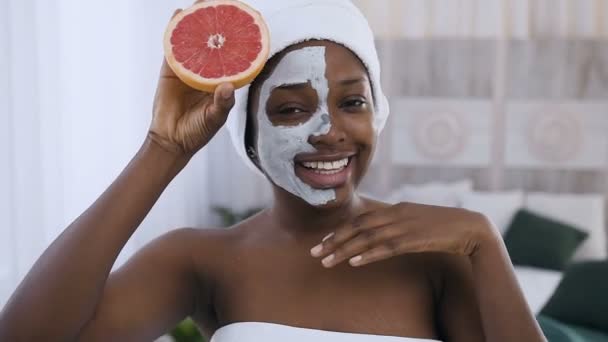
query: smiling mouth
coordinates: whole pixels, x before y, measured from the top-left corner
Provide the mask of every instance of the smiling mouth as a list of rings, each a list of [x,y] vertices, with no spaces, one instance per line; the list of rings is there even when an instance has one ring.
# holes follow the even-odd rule
[[[349,179],[352,172],[352,163],[354,156],[333,160],[305,161],[295,162],[295,174],[305,183],[316,189],[330,189],[339,187],[345,184]]]
[[[344,158],[344,159],[333,161],[321,161],[301,162],[300,164],[304,167],[314,172],[321,174],[335,174],[340,172],[346,168],[349,162],[349,158]]]

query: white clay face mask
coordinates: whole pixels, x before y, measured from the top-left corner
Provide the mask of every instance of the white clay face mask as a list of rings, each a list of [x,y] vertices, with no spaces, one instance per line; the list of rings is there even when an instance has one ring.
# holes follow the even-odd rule
[[[308,141],[310,136],[317,136],[326,134],[330,131],[331,125],[327,102],[329,90],[328,81],[326,75],[325,47],[315,47],[307,47],[287,53],[276,66],[271,76],[263,83],[260,93],[260,99],[257,113],[258,131],[258,148],[259,160],[263,170],[276,185],[301,198],[311,205],[324,205],[336,198],[335,189],[315,189],[301,180],[295,173],[294,157],[302,153],[313,153],[317,151]],[[296,126],[275,126],[270,122],[266,110],[266,105],[272,91],[279,86],[298,84],[309,83],[316,92],[319,103],[316,111],[307,121]]]

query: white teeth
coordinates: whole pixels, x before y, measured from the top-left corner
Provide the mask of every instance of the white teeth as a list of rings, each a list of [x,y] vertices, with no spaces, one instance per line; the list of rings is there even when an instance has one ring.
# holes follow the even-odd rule
[[[341,172],[343,170],[339,169],[341,170],[314,170],[315,174],[316,173],[327,175],[334,174]]]
[[[317,166],[317,162],[304,162],[302,163],[305,167],[310,168],[315,168],[316,170]]]
[[[348,162],[348,158],[344,158],[344,159],[336,161],[329,162],[319,161],[307,162],[303,162],[302,165],[308,168],[318,170],[324,170],[327,172],[320,172],[323,173],[329,172],[328,174],[339,172],[342,169],[347,166]]]

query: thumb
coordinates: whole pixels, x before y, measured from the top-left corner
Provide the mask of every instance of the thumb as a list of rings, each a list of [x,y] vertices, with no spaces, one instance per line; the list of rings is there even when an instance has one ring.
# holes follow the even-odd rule
[[[222,83],[215,89],[214,96],[214,100],[212,108],[212,112],[215,116],[224,120],[234,105],[235,101],[235,91],[234,86],[230,83]]]

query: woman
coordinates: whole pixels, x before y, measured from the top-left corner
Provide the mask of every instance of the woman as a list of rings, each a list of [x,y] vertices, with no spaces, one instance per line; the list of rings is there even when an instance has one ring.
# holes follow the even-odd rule
[[[252,4],[263,12],[273,34],[271,59],[252,86],[235,92],[230,84],[223,84],[211,95],[191,90],[163,63],[150,131],[139,152],[105,193],[50,245],[15,292],[0,316],[0,341],[151,341],[185,317],[192,316],[206,335],[216,342],[251,341],[467,341],[544,341],[542,335],[519,290],[501,237],[483,215],[465,210],[405,203],[392,206],[360,197],[355,190],[366,170],[389,110],[380,85],[378,60],[366,19],[346,0],[261,0]],[[166,187],[196,152],[205,146],[227,119],[236,149],[257,170],[264,173],[273,185],[275,201],[270,208],[231,229],[178,229],[154,240],[117,271],[109,274],[115,258]]]

